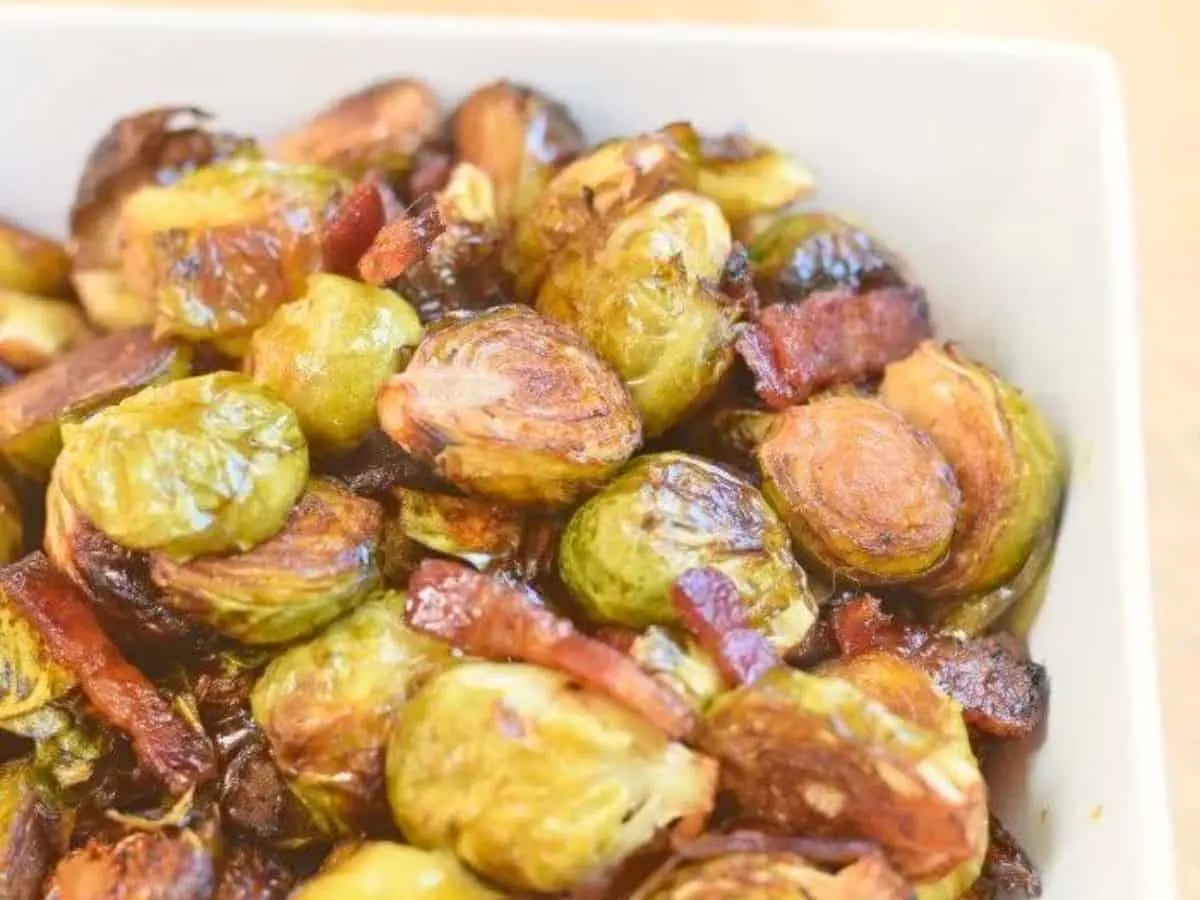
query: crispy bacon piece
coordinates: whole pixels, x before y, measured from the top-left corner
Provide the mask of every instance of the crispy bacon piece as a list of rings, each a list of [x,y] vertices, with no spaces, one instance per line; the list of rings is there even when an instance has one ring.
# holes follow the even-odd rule
[[[138,760],[176,795],[216,775],[213,749],[205,737],[188,726],[172,709],[140,671],[130,665],[100,627],[85,594],[63,575],[54,570],[40,551],[0,570],[0,590],[38,632],[54,660],[75,674],[87,698],[107,722],[129,735]]]
[[[530,602],[523,591],[453,561],[425,560],[409,580],[407,618],[411,627],[449,642],[471,655],[496,660],[518,659],[558,670],[645,716],[671,738],[680,740],[693,730],[694,716],[683,699],[642,671],[634,662],[608,645],[577,632],[570,621]]]
[[[882,609],[879,599],[864,594],[842,605],[832,614],[834,632],[843,654],[852,655],[867,649],[879,649],[902,656],[923,669],[941,689],[961,704],[967,724],[993,737],[1016,739],[1032,734],[1042,719],[1047,699],[1048,686],[1045,668],[1029,660],[1016,638],[1004,633],[966,641],[937,633],[918,625],[900,623]]]
[[[358,182],[323,228],[322,245],[326,271],[351,278],[357,274],[359,262],[370,247],[386,222],[384,202],[377,179],[372,175],[368,175]]]
[[[727,683],[731,686],[750,684],[780,663],[779,657],[764,636],[750,624],[736,586],[732,580],[718,570],[709,567],[686,570],[671,586],[670,596],[673,607],[684,625],[713,657]]]
[[[769,407],[783,408],[801,403],[818,390],[838,384],[849,384],[880,375],[887,364],[909,355],[931,332],[924,293],[918,288],[887,286],[861,293],[845,289],[819,291],[798,302],[783,302],[766,307],[740,336],[736,346],[754,376],[756,392]]]
[[[358,264],[358,271],[363,280],[370,284],[383,285],[390,283],[427,255],[433,243],[446,229],[436,204],[425,202],[411,208],[402,216],[390,222],[380,230]]]

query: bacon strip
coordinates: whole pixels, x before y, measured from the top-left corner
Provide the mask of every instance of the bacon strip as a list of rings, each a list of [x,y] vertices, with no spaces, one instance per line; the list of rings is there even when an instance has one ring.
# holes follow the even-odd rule
[[[105,720],[130,736],[138,760],[176,796],[216,775],[213,750],[206,738],[188,726],[172,709],[140,671],[130,665],[100,627],[85,594],[68,579],[53,569],[40,551],[0,570],[0,591],[39,633],[56,662],[75,673],[86,696]]]
[[[359,181],[324,227],[321,235],[325,270],[346,277],[353,277],[357,274],[359,262],[372,245],[386,221],[385,207],[379,185],[375,177],[370,174]]]
[[[358,264],[360,277],[369,284],[384,285],[392,282],[412,266],[425,258],[434,242],[446,229],[436,204],[426,201],[418,212],[415,205],[404,215],[385,225],[378,233]]]
[[[750,684],[780,663],[779,657],[764,636],[749,623],[736,586],[728,576],[713,568],[696,568],[684,572],[673,584],[670,590],[672,604],[683,624],[714,658],[727,683],[731,686]]]
[[[852,655],[868,649],[884,650],[906,658],[926,672],[940,688],[962,706],[966,723],[991,736],[1012,739],[1024,737],[1035,731],[1044,714],[1048,689],[1045,668],[1027,659],[1018,641],[1012,635],[1000,634],[969,640],[937,634],[919,625],[900,623],[882,609],[879,599],[864,594],[839,607],[832,615],[833,630],[843,654]]]
[[[682,739],[691,733],[695,723],[693,714],[683,699],[642,671],[634,662],[613,648],[577,632],[571,622],[529,602],[524,592],[461,564],[442,560],[425,560],[410,579],[406,615],[411,627],[449,642],[470,655],[496,660],[518,659],[553,668],[606,695],[646,717],[672,739]]]

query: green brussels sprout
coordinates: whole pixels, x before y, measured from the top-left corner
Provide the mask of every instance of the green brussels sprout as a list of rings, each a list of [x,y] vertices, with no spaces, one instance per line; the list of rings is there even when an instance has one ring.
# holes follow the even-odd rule
[[[715,139],[702,139],[699,144],[700,156],[697,190],[717,203],[725,217],[731,221],[740,220],[775,210],[811,195],[815,185],[812,174],[790,157],[776,148],[753,140],[742,134],[731,134]]]
[[[256,381],[271,388],[295,410],[307,438],[315,450],[343,451],[361,442],[377,422],[376,399],[382,385],[396,370],[402,354],[419,343],[422,328],[412,308],[394,293],[331,274],[311,275],[303,298],[280,307],[271,318],[252,338],[245,369]]]
[[[246,552],[181,560],[160,552],[151,553],[150,576],[163,591],[162,604],[246,645],[285,643],[311,635],[376,589],[380,577],[377,560],[382,514],[379,504],[351,493],[330,479],[313,479],[292,510],[281,531]]]
[[[928,340],[906,359],[888,366],[879,395],[916,427],[925,431],[952,467],[962,493],[962,510],[946,564],[918,585],[920,592],[935,598],[968,596],[991,590],[1013,577],[1027,560],[1040,534],[1055,519],[1064,480],[1063,463],[1047,423],[1029,400],[992,371],[961,356],[953,349]]]
[[[532,88],[502,80],[481,87],[466,98],[455,112],[452,124],[453,139],[457,158],[481,168],[495,184],[500,218],[507,222],[523,217],[538,199],[557,171],[576,157],[584,148],[583,136],[565,106]]]
[[[423,341],[403,373],[393,376],[380,394],[379,413],[382,427],[407,453],[431,465],[439,476],[470,494],[519,506],[565,507],[594,490],[630,457],[640,444],[641,428],[631,399],[615,374],[595,357],[578,334],[523,307],[509,306],[436,330]]]
[[[715,288],[732,248],[730,230],[715,202],[686,191],[671,191],[631,211],[606,231],[583,235],[556,257],[537,296],[537,311],[576,329],[625,381],[642,416],[645,433],[649,438],[663,433],[711,396],[732,363],[737,305]]]
[[[21,371],[41,368],[92,334],[78,306],[66,301],[0,289],[0,361]]]
[[[80,419],[147,386],[164,383],[185,377],[190,372],[191,354],[186,346],[154,340],[147,328],[118,333],[79,345],[51,364],[0,390],[0,452],[22,475],[35,480],[45,480],[61,449],[61,425],[67,422]]]
[[[74,674],[54,661],[40,635],[11,602],[0,596],[0,728],[12,731],[12,725],[23,717],[47,706],[67,694],[76,684]]]
[[[725,690],[723,677],[710,656],[690,637],[678,637],[666,629],[652,625],[634,638],[627,653],[641,668],[654,676],[688,701],[694,710],[701,711],[712,699]]]
[[[247,549],[279,532],[308,478],[308,449],[294,412],[244,375],[219,371],[146,390],[78,424],[63,426],[64,448],[54,472],[67,499],[110,538],[129,549],[158,550],[181,557]]]
[[[758,454],[765,496],[788,524],[798,548],[834,575],[863,585],[911,581],[933,571],[946,559],[960,506],[960,493],[950,466],[929,438],[909,425],[897,412],[873,398],[833,395],[782,411]]]
[[[289,163],[308,163],[327,167],[357,179],[370,171],[380,171],[390,179],[402,178],[412,167],[414,158],[421,146],[436,135],[442,119],[437,100],[428,86],[416,79],[392,78],[369,85],[337,100],[297,128],[274,141],[268,150],[270,157]]]
[[[683,453],[671,452],[640,457],[572,516],[562,537],[558,558],[561,577],[588,615],[600,621],[636,627],[679,623],[668,594],[671,584],[689,568],[714,567],[735,581],[750,619],[781,650],[798,643],[816,619],[816,606],[803,571],[793,558],[786,528],[754,487],[715,464]]]
[[[426,851],[399,844],[386,842],[366,842],[326,867],[291,895],[291,900],[340,900],[351,897],[361,900],[392,900],[401,896],[407,900],[500,900],[504,896],[484,886],[463,867],[452,853]]]
[[[54,825],[50,812],[43,804],[38,794],[33,767],[28,760],[15,760],[0,764],[0,896],[8,900],[36,900],[41,897],[42,882],[52,863],[57,847]]]
[[[405,621],[405,598],[401,593],[387,592],[365,602],[311,641],[289,650],[271,662],[251,692],[251,712],[270,743],[272,754],[289,787],[310,811],[317,826],[330,835],[351,835],[387,816],[382,806],[384,751],[389,726],[396,713],[431,675],[454,663],[450,647],[407,628]]]
[[[514,273],[516,298],[528,301],[535,296],[548,267],[558,252],[600,218],[616,215],[671,189],[694,187],[698,176],[695,156],[672,135],[661,132],[606,142],[572,163],[556,175],[529,210],[518,222],[511,249],[510,267]]]
[[[427,849],[453,849],[464,862],[497,883],[513,889],[553,892],[570,889],[586,876],[627,856],[673,821],[705,819],[712,803],[717,771],[711,761],[666,738],[650,724],[605,697],[576,689],[565,675],[531,666],[505,663],[468,663],[439,674],[399,712],[387,749],[387,792],[397,826],[414,845]]]
[[[435,552],[460,559],[483,571],[514,556],[520,547],[526,518],[521,512],[508,507],[471,498],[424,492],[401,487],[393,491],[397,506],[396,525],[407,538]]]
[[[782,216],[762,232],[749,246],[751,266],[759,293],[765,302],[797,301],[818,290],[844,288],[857,291],[877,287],[904,284],[906,277],[899,259],[866,231],[848,220],[828,212],[792,212]]]
[[[45,297],[62,296],[68,292],[70,261],[64,248],[55,241],[21,227],[12,222],[0,218],[0,290]]]
[[[240,355],[251,333],[266,322],[280,305],[303,296],[308,276],[323,268],[322,225],[331,216],[348,185],[341,176],[321,168],[238,159],[201,168],[166,187],[143,187],[124,202],[121,214],[124,276],[131,289],[156,300],[155,334],[211,343],[228,355]]]

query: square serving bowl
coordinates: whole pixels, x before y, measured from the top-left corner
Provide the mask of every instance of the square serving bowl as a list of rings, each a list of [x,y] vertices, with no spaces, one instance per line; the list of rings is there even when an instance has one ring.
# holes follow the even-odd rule
[[[1108,59],[1090,50],[1037,44],[799,31],[347,16],[298,16],[0,7],[0,215],[58,233],[89,146],[114,118],[140,107],[191,103],[216,111],[225,126],[263,135],[274,134],[346,91],[388,74],[425,77],[450,103],[478,84],[502,76],[534,84],[566,100],[591,138],[648,129],[670,120],[691,119],[707,132],[743,127],[796,153],[818,174],[819,203],[866,221],[906,257],[929,293],[937,328],[1025,388],[1048,414],[1071,459],[1072,477],[1048,598],[1032,637],[1032,652],[1050,668],[1052,699],[1047,734],[1026,767],[1010,757],[996,782],[997,806],[1044,870],[1046,897],[1168,900],[1174,893],[1149,589],[1140,419],[1136,300],[1124,123],[1117,79]]]

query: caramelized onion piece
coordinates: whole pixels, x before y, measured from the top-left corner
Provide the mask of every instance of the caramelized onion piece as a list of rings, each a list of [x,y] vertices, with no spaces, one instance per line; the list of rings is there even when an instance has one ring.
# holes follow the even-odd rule
[[[375,177],[367,176],[360,180],[340,204],[333,216],[322,227],[322,246],[325,271],[352,278],[357,272],[359,262],[370,247],[386,221],[385,207],[379,183]]]
[[[672,739],[687,737],[694,725],[694,716],[684,700],[648,676],[632,661],[608,645],[578,633],[570,621],[532,603],[525,592],[461,564],[440,560],[425,560],[418,568],[409,582],[407,618],[413,628],[446,641],[470,655],[498,661],[517,659],[555,669],[606,695],[646,717]]]
[[[35,553],[0,571],[0,590],[40,634],[53,659],[76,675],[88,699],[105,720],[130,736],[138,760],[177,795],[215,775],[213,751],[207,740],[179,717],[143,675],[127,661],[101,629],[85,594],[63,575],[53,570],[43,553]]]
[[[727,683],[732,686],[752,683],[780,662],[775,650],[763,634],[750,624],[736,586],[730,578],[717,570],[708,568],[686,570],[673,584],[670,590],[671,601],[683,624],[714,658]]]
[[[378,232],[358,263],[358,271],[363,280],[370,284],[383,285],[393,281],[426,256],[435,241],[446,229],[437,205],[430,203],[419,209],[410,209],[407,213],[384,226]]]
[[[886,287],[862,293],[841,289],[818,292],[799,302],[769,305],[739,339],[738,348],[755,377],[757,393],[766,404],[776,409],[801,403],[818,390],[835,385],[853,383],[881,375],[886,365],[910,354],[931,332],[924,292],[914,288]]]

